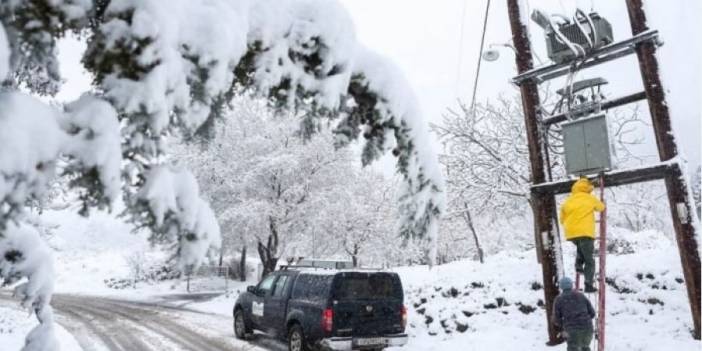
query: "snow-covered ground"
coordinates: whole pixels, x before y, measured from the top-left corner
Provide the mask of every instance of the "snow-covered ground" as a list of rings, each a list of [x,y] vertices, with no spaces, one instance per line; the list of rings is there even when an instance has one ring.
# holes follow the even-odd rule
[[[428,269],[423,266],[396,268],[402,278],[409,310],[409,326],[410,342],[403,350],[565,350],[565,345],[546,348],[546,320],[542,302],[541,271],[533,251],[505,252],[487,257],[485,265],[475,261],[460,261]],[[196,279],[190,286],[201,297],[191,300],[185,293],[185,281],[171,280],[153,283],[140,282],[136,288],[113,289],[106,285],[105,280],[131,277],[129,258],[137,252],[142,254],[146,263],[156,263],[166,257],[162,252],[149,246],[144,235],[130,233],[130,227],[110,214],[96,213],[87,219],[60,211],[49,211],[41,215],[46,222],[60,224],[49,239],[50,246],[56,249],[57,293],[64,293],[108,296],[131,300],[144,300],[201,311],[222,316],[222,334],[232,333],[226,318],[230,318],[232,305],[245,286],[254,283],[228,282],[229,294],[206,294],[224,292],[224,283],[219,279]],[[698,350],[701,342],[691,339],[690,332],[692,326],[688,302],[675,243],[658,232],[633,233],[612,229],[612,240],[627,240],[622,250],[635,249],[635,254],[608,255],[607,341],[609,350]],[[27,331],[36,321],[6,301],[0,303],[0,343],[3,350],[18,350]],[[78,350],[75,340],[59,325],[58,334],[65,351]],[[565,268],[572,267],[573,246],[564,242]],[[190,324],[197,324],[197,317],[189,312]]]
[[[35,327],[37,323],[35,317],[24,311],[17,310],[17,306],[12,305],[11,302],[0,300],[0,350],[5,351],[9,351],[20,350],[24,343],[24,338],[31,329]],[[73,336],[65,330],[62,326],[57,324],[56,327],[56,335],[62,351],[80,351],[82,350]]]

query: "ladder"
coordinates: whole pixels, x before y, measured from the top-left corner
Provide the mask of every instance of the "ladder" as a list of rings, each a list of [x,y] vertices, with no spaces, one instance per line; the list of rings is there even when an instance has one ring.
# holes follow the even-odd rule
[[[606,233],[607,205],[604,210],[600,215],[599,230],[600,235],[599,240],[599,263],[597,301],[595,329],[595,337],[592,342],[597,346],[593,348],[599,351],[605,351],[605,333],[606,311],[606,254],[607,246]],[[604,174],[600,174],[600,199],[604,204]],[[575,286],[576,290],[580,290],[580,273],[576,272]]]

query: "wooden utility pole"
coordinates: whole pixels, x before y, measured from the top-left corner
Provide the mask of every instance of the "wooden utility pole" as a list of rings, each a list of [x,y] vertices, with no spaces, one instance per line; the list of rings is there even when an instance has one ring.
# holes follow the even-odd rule
[[[532,204],[535,216],[535,223],[536,249],[542,265],[544,288],[544,301],[548,326],[549,344],[554,345],[563,341],[551,319],[553,302],[558,293],[557,283],[558,279],[556,250],[553,245],[556,241],[556,235],[552,215],[555,210],[555,198],[552,194],[542,193],[532,193]],[[520,85],[520,90],[522,99],[531,168],[531,178],[532,184],[540,184],[546,182],[545,161],[545,151],[542,147],[539,114],[540,99],[536,83],[532,80]],[[528,19],[528,14],[520,13],[519,0],[507,0],[510,23],[516,55],[516,64],[519,75],[533,69],[533,56],[526,25],[521,18]]]
[[[667,174],[665,180],[671,212],[685,280],[694,323],[694,337],[700,340],[700,272],[700,259],[693,221],[697,220],[694,215],[695,208],[692,204],[692,199],[680,168],[676,166],[675,171]],[[659,75],[659,66],[656,54],[657,46],[650,42],[644,42],[636,45],[636,52],[638,59],[645,92],[647,97],[659,154],[661,161],[667,161],[678,157],[678,151],[675,137],[672,132],[670,114],[665,98],[665,91]],[[636,35],[648,30],[646,17],[641,0],[626,0],[632,31]]]

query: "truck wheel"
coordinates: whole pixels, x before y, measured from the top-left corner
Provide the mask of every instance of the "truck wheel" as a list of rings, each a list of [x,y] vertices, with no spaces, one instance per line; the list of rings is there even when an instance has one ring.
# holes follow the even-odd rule
[[[234,329],[235,335],[237,339],[245,339],[247,333],[251,333],[251,329],[247,327],[243,311],[241,309],[237,309],[234,315]]]
[[[288,351],[308,351],[308,348],[306,346],[306,342],[303,331],[300,325],[295,324],[289,329],[288,336]]]

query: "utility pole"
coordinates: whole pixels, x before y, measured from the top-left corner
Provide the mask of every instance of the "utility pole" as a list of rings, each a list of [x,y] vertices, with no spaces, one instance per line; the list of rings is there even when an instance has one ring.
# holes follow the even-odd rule
[[[694,323],[694,337],[700,340],[700,260],[697,241],[695,236],[694,221],[698,220],[695,216],[695,209],[680,167],[676,167],[674,172],[669,173],[664,177],[681,261]],[[659,64],[656,56],[657,46],[650,42],[644,42],[636,45],[636,52],[638,59],[645,92],[647,97],[659,154],[661,161],[667,161],[679,156],[675,137],[672,132],[670,114],[665,98],[665,91],[659,75]],[[626,0],[633,36],[648,30],[646,17],[641,0]]]
[[[542,265],[544,288],[544,300],[548,329],[549,345],[555,345],[563,342],[550,318],[552,314],[553,302],[558,294],[557,282],[558,278],[556,250],[553,245],[556,241],[555,227],[552,218],[552,214],[555,210],[555,196],[547,193],[532,193],[532,208],[534,212],[536,246],[537,254]],[[539,114],[540,99],[536,82],[531,80],[519,85],[522,99],[531,168],[531,178],[532,184],[540,184],[546,182],[545,161],[545,151],[542,147]],[[528,14],[521,14],[519,0],[507,0],[510,23],[516,55],[516,64],[519,75],[533,69],[533,59],[528,30],[522,19],[528,20]]]

